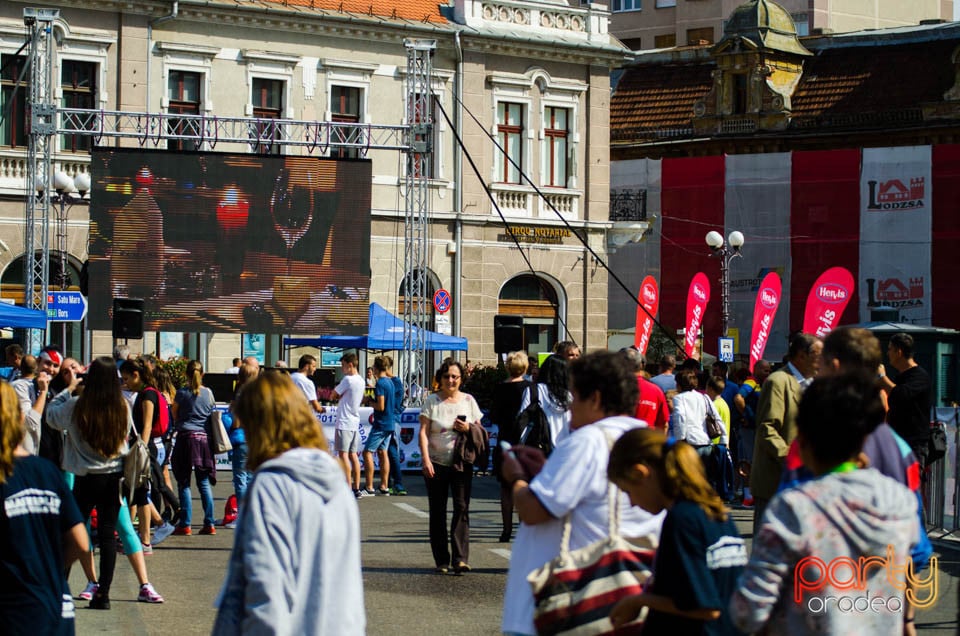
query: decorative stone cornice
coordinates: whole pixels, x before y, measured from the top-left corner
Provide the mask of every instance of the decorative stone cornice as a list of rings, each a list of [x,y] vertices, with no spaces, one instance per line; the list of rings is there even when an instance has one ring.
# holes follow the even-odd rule
[[[622,65],[632,54],[611,43],[605,31],[608,12],[600,5],[591,4],[583,8],[572,8],[544,0],[536,2],[499,1],[518,8],[535,5],[548,12],[569,11],[576,14],[593,15],[598,21],[595,30],[586,38],[573,37],[575,31],[537,28],[503,33],[495,32],[486,33],[469,25],[452,22],[441,24],[391,19],[387,17],[342,13],[337,11],[284,6],[279,4],[229,3],[212,0],[179,0],[177,17],[157,27],[155,33],[176,29],[172,25],[179,21],[282,31],[310,35],[401,44],[405,38],[415,37],[449,38],[446,43],[452,50],[454,33],[461,32],[464,50],[515,57],[530,57],[557,62],[610,67]],[[169,16],[172,0],[51,0],[54,6],[143,16],[148,19]],[[30,0],[8,0],[27,5]],[[596,39],[601,30],[604,38]]]

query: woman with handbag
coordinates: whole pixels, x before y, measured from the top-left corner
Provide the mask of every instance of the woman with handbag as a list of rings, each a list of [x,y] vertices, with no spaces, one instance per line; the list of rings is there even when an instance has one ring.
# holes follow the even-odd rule
[[[113,578],[116,560],[116,543],[114,535],[121,502],[120,485],[124,467],[124,457],[129,451],[128,438],[134,426],[129,407],[122,394],[116,367],[112,358],[100,356],[90,365],[85,380],[73,375],[69,386],[55,396],[47,410],[47,421],[52,428],[66,432],[63,451],[63,469],[75,475],[74,493],[82,518],[87,522],[95,506],[98,513],[98,539],[100,550],[100,574],[97,590],[90,602],[90,609],[110,609],[109,594]]]
[[[161,542],[173,532],[174,528],[170,523],[162,519],[156,505],[165,500],[168,506],[178,507],[178,498],[163,480],[161,465],[166,461],[162,435],[165,431],[159,430],[159,422],[169,422],[168,405],[157,388],[153,373],[139,360],[128,359],[120,365],[121,380],[125,389],[136,394],[132,411],[135,430],[147,446],[151,460],[151,482],[135,490],[131,504],[131,514],[139,519],[139,536],[145,552],[151,555],[153,546]],[[157,523],[158,527],[151,543],[151,521]]]
[[[503,480],[512,484],[514,500],[521,522],[512,551],[504,599],[502,629],[505,634],[533,635],[548,627],[542,624],[550,618],[543,601],[536,602],[527,576],[559,556],[565,534],[568,551],[579,552],[610,536],[612,520],[619,514],[620,535],[630,538],[647,537],[653,545],[663,518],[629,506],[626,496],[612,488],[607,478],[607,463],[612,443],[627,431],[646,424],[633,418],[639,391],[632,365],[616,352],[597,351],[571,361],[569,366],[572,401],[570,405],[570,435],[562,439],[536,476],[529,475],[514,453],[522,455],[532,450],[521,446],[503,456]],[[613,629],[607,620],[595,630],[577,633],[606,633]],[[610,501],[616,502],[617,509],[611,510]]]
[[[537,391],[537,398],[549,425],[552,445],[555,446],[564,437],[570,433],[570,406],[571,398],[569,390],[568,369],[567,363],[560,355],[554,354],[544,360],[539,369],[536,382],[528,387],[523,393],[520,402],[518,413],[523,411],[530,405],[532,397],[530,392]]]
[[[730,620],[728,604],[747,559],[746,547],[723,503],[708,482],[697,452],[690,444],[668,437],[658,431],[637,429],[624,434],[613,447],[607,471],[609,479],[628,494],[632,504],[652,514],[666,510],[654,567],[653,583],[644,592],[620,601],[611,611],[611,621],[617,629],[635,620],[643,608],[650,608],[644,624],[645,633],[726,636],[740,635]]]
[[[216,483],[216,461],[208,440],[208,428],[211,415],[215,407],[215,399],[211,390],[202,384],[203,366],[198,360],[190,360],[186,367],[187,386],[178,391],[172,408],[175,422],[176,439],[172,461],[172,470],[178,485],[181,515],[173,535],[184,536],[191,535],[192,508],[190,486],[190,478],[194,473],[200,493],[204,514],[203,526],[199,533],[203,535],[216,535],[212,486]]]
[[[670,420],[670,434],[678,440],[686,442],[694,447],[706,467],[712,452],[711,437],[720,436],[720,443],[724,445],[728,443],[727,434],[722,425],[722,419],[709,397],[697,390],[698,386],[697,373],[691,369],[683,369],[677,376],[676,382],[679,392],[673,399],[673,408]],[[708,432],[710,418],[719,427]]]
[[[469,571],[469,507],[474,466],[468,462],[455,467],[455,449],[459,437],[470,433],[472,427],[479,427],[482,414],[478,405],[472,396],[459,390],[464,374],[463,366],[455,360],[445,360],[437,373],[441,386],[439,391],[428,396],[421,410],[419,442],[428,497],[430,542],[437,574],[447,574],[452,563],[455,575]],[[449,535],[446,528],[447,504],[450,494],[453,499],[453,512]]]
[[[140,585],[138,601],[149,603],[163,603],[164,599],[149,582],[141,541],[134,530],[129,509],[127,503],[126,496],[122,496],[116,523],[117,537]],[[99,588],[96,571],[94,548],[93,543],[88,543],[88,549],[77,559],[87,580],[87,585],[75,598],[90,601]],[[83,369],[79,362],[71,358],[64,358],[59,371],[50,384],[51,391],[56,394],[70,386]],[[62,472],[68,487],[72,492],[76,476],[70,472]],[[62,432],[48,429],[52,433],[63,436]]]
[[[505,362],[505,367],[510,375],[509,379],[494,386],[491,414],[491,419],[498,427],[498,440],[513,445],[518,444],[522,432],[517,425],[517,416],[520,410],[520,404],[523,394],[532,384],[523,377],[529,366],[528,355],[522,351],[508,353]],[[500,482],[500,500],[503,529],[499,539],[501,543],[509,542],[512,535],[513,525],[513,499],[510,485],[502,480],[500,469],[502,458],[502,449],[498,446],[493,448],[493,468],[494,474]]]

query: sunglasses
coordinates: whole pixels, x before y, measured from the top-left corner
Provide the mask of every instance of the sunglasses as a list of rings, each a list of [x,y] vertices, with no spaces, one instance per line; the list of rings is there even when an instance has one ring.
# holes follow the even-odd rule
[[[453,380],[459,380],[461,376],[459,375],[452,375],[448,374],[443,376],[444,379]]]

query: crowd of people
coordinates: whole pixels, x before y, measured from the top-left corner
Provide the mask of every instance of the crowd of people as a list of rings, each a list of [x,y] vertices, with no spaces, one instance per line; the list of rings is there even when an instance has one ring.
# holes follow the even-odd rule
[[[511,635],[537,635],[541,609],[530,576],[565,551],[577,551],[607,540],[616,518],[619,535],[656,548],[643,591],[591,604],[612,629],[642,626],[644,633],[719,634],[912,634],[917,587],[933,553],[924,529],[922,491],[929,439],[930,379],[913,358],[913,341],[907,333],[891,337],[886,354],[897,377],[887,377],[877,337],[863,329],[839,328],[822,339],[797,333],[781,365],[759,361],[751,372],[716,363],[705,373],[698,362],[665,355],[651,378],[644,356],[634,348],[582,354],[574,343],[561,343],[532,376],[527,353],[510,352],[503,362],[509,378],[495,387],[489,419],[499,430],[492,463],[501,488],[502,542],[513,542],[504,598],[501,631]],[[191,478],[197,483],[203,515],[199,535],[216,534],[212,489],[217,475],[210,428],[216,406],[199,361],[188,362],[185,385],[176,390],[151,356],[98,358],[85,368],[51,348],[18,360],[17,371],[0,386],[0,528],[0,606],[10,625],[42,625],[52,632],[71,631],[74,613],[66,572],[79,559],[89,584],[79,595],[95,609],[109,609],[118,542],[140,580],[139,601],[163,603],[147,576],[143,555],[168,536],[192,534]],[[361,377],[356,354],[343,354],[332,445],[322,430],[313,356],[302,355],[295,373],[261,371],[256,361],[241,361],[228,416],[237,507],[235,542],[217,607],[214,634],[261,632],[363,634],[364,613],[346,610],[363,598],[358,498],[405,494],[396,448],[397,426],[407,397],[389,356],[376,356],[367,378]],[[428,535],[436,574],[470,573],[470,499],[475,473],[486,468],[490,451],[485,416],[474,396],[462,390],[469,366],[448,358],[436,372],[435,387],[421,405],[419,443],[428,509]],[[141,441],[149,450],[152,477],[144,484],[127,484],[124,456]],[[886,567],[852,567],[863,587],[836,581],[837,564],[889,563],[905,580],[890,578]],[[732,520],[730,504],[755,511],[750,550]],[[359,407],[368,389],[373,391],[372,431],[361,441]],[[863,613],[844,609],[866,587],[884,602]],[[89,524],[95,510],[99,571],[95,570]],[[730,488],[718,456],[738,467]]]

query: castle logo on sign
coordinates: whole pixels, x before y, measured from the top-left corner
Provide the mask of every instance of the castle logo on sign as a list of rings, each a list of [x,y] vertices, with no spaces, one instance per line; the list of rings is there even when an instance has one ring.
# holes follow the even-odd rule
[[[885,181],[878,181],[872,180],[868,181],[868,210],[891,210],[921,208],[925,207],[924,201],[925,195],[925,177],[914,177],[909,179],[909,187],[899,179],[893,179]]]
[[[899,278],[876,279],[872,278],[866,278],[868,294],[868,307],[886,306],[897,308],[919,307],[923,306],[924,290],[924,277],[911,277],[906,284]]]

